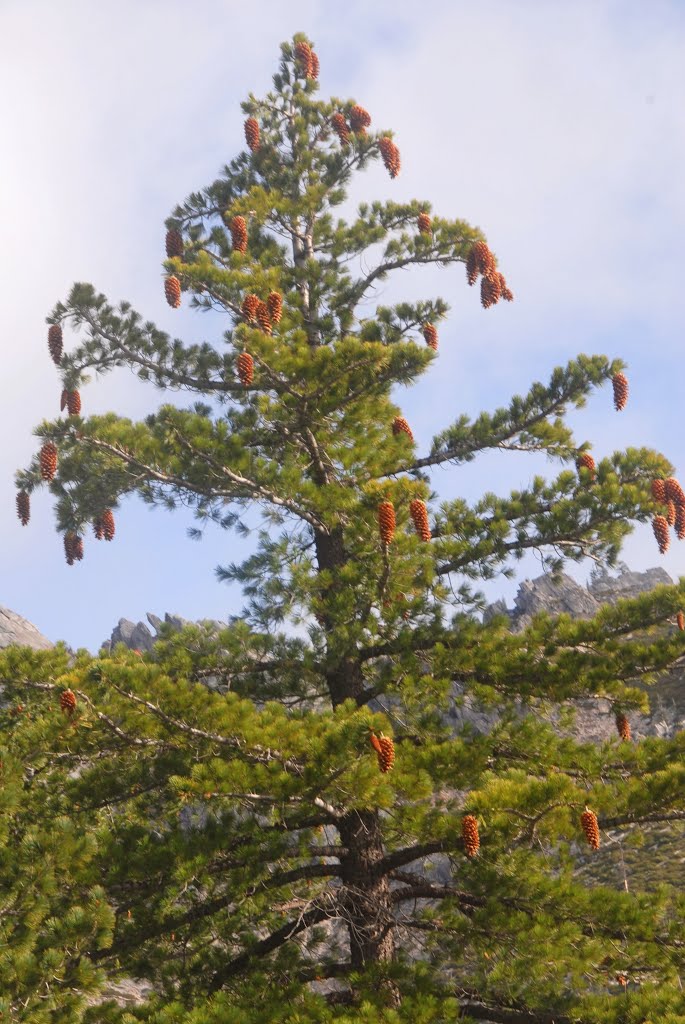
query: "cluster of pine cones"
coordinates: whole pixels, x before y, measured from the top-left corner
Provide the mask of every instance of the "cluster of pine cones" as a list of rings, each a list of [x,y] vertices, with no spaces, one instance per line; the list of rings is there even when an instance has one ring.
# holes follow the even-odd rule
[[[115,522],[113,513],[111,509],[105,509],[102,513],[95,518],[93,522],[93,531],[97,540],[105,539],[107,541],[112,541],[115,535]]]
[[[484,241],[476,241],[469,251],[466,262],[467,278],[469,286],[475,284],[479,276],[482,276],[481,285],[481,302],[484,308],[494,305],[501,299],[511,302],[514,297],[504,277],[497,269],[494,255]]]
[[[665,553],[670,545],[669,527],[673,527],[679,540],[685,539],[685,493],[677,479],[670,477],[665,480],[661,479],[654,479],[651,486],[652,495],[659,504],[664,506],[664,513],[656,514],[652,521],[653,531],[661,554]]]
[[[294,51],[298,72],[305,78],[314,80],[318,79],[320,68],[319,58],[306,41],[301,41],[295,44]]]
[[[392,543],[396,528],[396,517],[394,505],[390,500],[384,500],[379,504],[377,512],[379,531],[382,544],[386,547]],[[429,523],[428,511],[424,501],[417,498],[410,502],[409,510],[417,535],[425,542],[430,541],[432,535]],[[393,427],[394,433],[405,432],[411,436],[411,430],[403,418],[399,417],[394,422]],[[399,420],[404,425],[395,430],[395,425]]]

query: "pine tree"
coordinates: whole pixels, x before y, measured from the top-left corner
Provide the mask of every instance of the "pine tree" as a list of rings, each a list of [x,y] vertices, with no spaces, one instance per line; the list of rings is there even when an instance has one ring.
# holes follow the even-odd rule
[[[59,369],[67,392],[83,387],[87,372],[126,366],[144,380],[192,394],[187,409],[165,404],[140,423],[109,415],[44,422],[36,435],[59,452],[55,475],[41,473],[40,455],[16,479],[24,493],[49,485],[61,533],[78,538],[131,493],[159,506],[190,505],[201,523],[242,531],[246,511],[260,505],[265,522],[255,554],[216,573],[245,589],[245,613],[217,634],[200,626],[166,637],[151,655],[11,651],[0,658],[5,700],[24,702],[32,720],[4,711],[13,782],[3,808],[19,857],[2,859],[3,892],[22,894],[5,940],[18,951],[0,966],[0,1000],[23,1000],[26,1021],[43,1022],[47,998],[70,1022],[86,1011],[74,992],[121,973],[152,980],[158,994],[137,1017],[157,1024],[294,1021],[410,1021],[603,1022],[665,1020],[681,1006],[683,898],[665,885],[650,893],[609,881],[588,885],[582,870],[588,854],[582,815],[591,806],[601,841],[591,865],[612,850],[602,837],[642,834],[683,820],[683,738],[595,747],[575,742],[548,721],[550,710],[599,694],[626,711],[645,707],[647,682],[682,658],[685,637],[671,624],[685,597],[685,581],[604,610],[590,622],[538,616],[518,635],[501,619],[480,623],[477,581],[505,573],[525,551],[536,551],[550,573],[588,557],[612,566],[634,522],[648,523],[659,512],[651,481],[672,478],[668,460],[649,449],[628,449],[598,461],[593,485],[576,467],[589,442],[576,442],[563,414],[622,373],[622,362],[581,355],[495,413],[459,418],[418,455],[411,435],[393,437],[396,385],[410,385],[441,357],[421,336],[449,313],[441,298],[373,308],[373,285],[403,267],[463,264],[470,284],[483,274],[483,306],[507,297],[496,260],[479,229],[436,215],[426,201],[364,203],[351,223],[335,216],[353,175],[384,154],[370,115],[356,102],[320,101],[311,41],[300,35],[284,46],[272,92],[241,107],[259,133],[216,181],[178,207],[165,225],[182,240],[163,265],[195,309],[221,309],[228,328],[216,345],[184,346],[122,303],[115,308],[90,285],[78,284],[48,318],[65,332]],[[430,487],[430,470],[471,461],[481,452],[509,448],[546,453],[561,470],[507,496],[437,503]],[[447,711],[460,692],[499,712],[488,734],[453,733]],[[50,857],[47,889],[20,887],[32,828]],[[21,928],[50,952],[26,966]],[[84,1020],[126,1020],[110,1005]],[[74,694],[73,715],[59,713],[61,693]],[[416,230],[419,216],[430,216],[430,233]],[[381,248],[376,263],[353,258]],[[464,285],[462,301],[478,301]]]

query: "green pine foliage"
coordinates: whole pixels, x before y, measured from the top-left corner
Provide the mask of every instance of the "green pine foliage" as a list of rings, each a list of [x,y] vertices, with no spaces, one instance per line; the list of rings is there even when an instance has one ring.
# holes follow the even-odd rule
[[[421,328],[448,316],[443,299],[375,308],[373,286],[403,267],[464,264],[481,231],[433,214],[430,235],[416,228],[427,202],[365,204],[351,223],[336,215],[353,175],[379,156],[380,132],[353,133],[344,145],[330,125],[337,111],[349,118],[353,101],[322,101],[295,50],[301,35],[284,45],[273,91],[242,106],[259,124],[261,145],[234,158],[215,182],[176,208],[166,227],[183,235],[184,254],[165,261],[191,307],[222,312],[226,335],[214,344],[187,345],[155,328],[126,303],[114,307],[90,285],[78,284],[47,320],[65,328],[62,387],[82,390],[88,374],[126,367],[158,388],[190,392],[188,405],[164,404],[139,423],[112,414],[44,422],[36,433],[59,446],[58,476],[50,483],[60,531],[86,535],[93,520],[134,492],[151,505],[192,507],[201,533],[209,523],[244,534],[256,508],[263,515],[255,551],[242,562],[218,567],[219,580],[239,582],[247,598],[244,613],[218,634],[199,625],[166,635],[151,654],[9,650],[2,655],[0,1006],[4,1020],[103,1024],[433,1023],[470,1019],[517,1024],[672,1024],[683,1019],[683,893],[651,876],[628,887],[605,853],[666,827],[675,843],[684,823],[685,737],[591,745],[568,735],[574,701],[602,695],[624,713],[646,706],[649,683],[682,659],[685,637],[672,623],[685,600],[685,580],[604,610],[591,622],[541,616],[515,636],[502,619],[480,624],[477,581],[508,573],[525,551],[535,550],[552,573],[582,558],[613,565],[627,532],[659,510],[649,485],[672,469],[655,451],[630,449],[599,460],[594,481],[574,464],[589,443],[575,440],[563,417],[623,367],[600,356],[580,356],[504,408],[472,420],[462,416],[421,455],[406,433],[392,434],[398,395],[440,356],[424,344]],[[546,453],[560,470],[504,497],[441,502],[431,489],[432,468],[468,461],[493,448]],[[465,696],[498,713],[490,733],[452,732],[446,711]],[[126,1010],[107,997],[106,983],[123,978],[148,979],[155,992],[144,1005]],[[283,318],[268,331],[242,312],[246,294],[265,301],[273,290],[283,296]],[[389,546],[380,542],[377,514],[381,500],[394,503],[397,530]],[[370,735],[394,737],[395,769],[381,772]],[[408,507],[418,497],[428,504],[432,539],[417,537]],[[590,852],[579,821],[586,806],[597,814],[602,846]],[[467,857],[460,826],[466,813],[479,821],[480,851]],[[233,250],[230,225],[240,215],[248,224],[247,252]],[[37,459],[17,479],[28,493],[43,486]],[[254,380],[244,384],[236,371],[241,352],[254,360]],[[59,706],[65,688],[77,697],[73,712]],[[587,866],[603,864],[603,885]]]

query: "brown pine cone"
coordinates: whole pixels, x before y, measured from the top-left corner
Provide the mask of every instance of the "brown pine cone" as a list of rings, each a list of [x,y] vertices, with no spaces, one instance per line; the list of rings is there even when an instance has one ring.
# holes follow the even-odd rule
[[[679,540],[685,539],[685,505],[678,503],[676,505],[676,514],[674,526],[676,534]]]
[[[665,497],[667,501],[673,501],[676,505],[681,504],[685,505],[685,493],[677,479],[669,476],[664,482]]]
[[[350,141],[351,133],[344,116],[341,112],[337,112],[332,115],[331,124],[334,130],[338,136],[340,141],[343,145],[347,145]]]
[[[244,298],[241,307],[241,311],[244,317],[248,322],[252,323],[256,322],[256,316],[260,301],[259,296],[249,293]]]
[[[475,244],[469,251],[466,261],[467,281],[470,286],[475,284],[479,275],[479,263]]]
[[[425,212],[421,212],[418,217],[417,224],[419,232],[423,234],[432,234],[432,221],[430,215]]]
[[[260,301],[257,309],[256,316],[260,327],[264,333],[270,335],[272,331],[272,325],[267,304],[262,301]]]
[[[652,481],[651,488],[651,492],[654,499],[661,504],[666,504],[666,492],[665,481],[662,479],[656,479]]]
[[[71,391],[67,391],[66,402],[69,416],[76,416],[80,415],[81,409],[81,398],[78,390],[73,390]]]
[[[427,508],[423,500],[417,498],[411,501],[409,508],[411,517],[417,534],[424,542],[430,541],[432,535],[430,527]]]
[[[83,560],[84,554],[84,550],[83,539],[80,535],[75,535],[73,543],[73,551],[75,560]]]
[[[378,752],[378,760],[379,768],[382,773],[387,773],[392,770],[395,759],[395,751],[394,744],[391,738],[387,737],[381,733],[379,740],[380,749]]]
[[[73,565],[75,561],[83,559],[83,541],[81,537],[71,531],[64,535],[64,547],[66,559],[68,565]]]
[[[111,509],[107,509],[100,515],[100,521],[104,538],[107,541],[112,541],[115,535],[115,522],[113,513]]]
[[[252,152],[256,152],[260,147],[260,131],[259,124],[254,117],[249,117],[244,124],[244,129],[246,141],[249,148]]]
[[[317,81],[320,71],[320,64],[318,56],[314,51],[311,51],[311,67],[310,69],[311,73],[309,77]]]
[[[53,480],[55,476],[57,468],[58,453],[56,445],[51,441],[46,441],[40,449],[39,458],[39,464],[41,476],[44,481],[49,482]]]
[[[165,297],[169,305],[173,308],[179,308],[181,304],[181,288],[179,279],[173,275],[166,278],[164,284]]]
[[[586,837],[588,843],[593,850],[599,849],[600,843],[600,835],[598,821],[596,815],[590,810],[587,807],[581,816],[581,825]]]
[[[97,540],[102,540],[104,536],[104,529],[101,516],[97,516],[93,521],[93,529],[94,535]]]
[[[74,693],[71,689],[65,689],[60,696],[60,707],[63,712],[68,715],[72,715],[76,707],[77,703],[76,695]]]
[[[618,734],[623,741],[630,742],[632,737],[630,724],[625,714],[620,712],[616,714],[615,722]]]
[[[663,515],[656,515],[652,521],[653,531],[658,544],[660,553],[664,554],[668,549],[670,542],[668,521]]]
[[[18,518],[23,526],[27,525],[30,519],[30,498],[28,493],[22,489],[16,494],[16,507]]]
[[[302,74],[303,77],[309,78],[313,78],[313,56],[311,48],[308,43],[301,41],[295,44],[294,53],[298,66],[298,74]]]
[[[477,820],[474,815],[467,814],[462,819],[462,839],[466,856],[470,858],[474,857],[478,852],[480,845],[478,826]]]
[[[498,273],[494,273],[483,276],[481,283],[481,305],[486,309],[496,304],[499,300],[501,296],[501,286]]]
[[[238,215],[231,220],[230,227],[232,238],[232,244],[233,250],[242,253],[246,253],[248,240],[247,226],[244,216]]]
[[[48,333],[48,346],[51,358],[56,365],[60,365],[63,348],[63,334],[61,326],[57,324],[49,326]]]
[[[353,132],[363,135],[366,133],[366,128],[370,126],[371,122],[371,117],[365,109],[359,105],[354,105],[350,112],[350,125]]]
[[[396,520],[394,507],[391,501],[385,500],[378,507],[378,520],[380,536],[383,544],[387,546],[392,542],[396,526]]]
[[[626,406],[629,388],[627,379],[623,373],[619,371],[612,379],[614,399],[614,403],[616,411],[620,411]]]
[[[676,619],[678,628],[681,631],[685,631],[685,614],[681,609],[677,615]]]
[[[668,501],[666,507],[667,511],[665,517],[670,527],[674,527],[676,520],[676,504],[672,501]]]
[[[498,272],[498,276],[500,284],[501,290],[501,298],[506,301],[511,302],[515,299],[512,291],[508,286],[505,278],[502,274]]]
[[[480,274],[486,276],[496,274],[496,269],[495,258],[488,246],[484,241],[478,241],[473,244],[468,254],[466,262],[467,272],[467,280],[470,285],[474,284]]]
[[[435,351],[438,349],[438,335],[436,327],[430,323],[425,323],[422,328],[422,332],[427,345]]]
[[[393,180],[399,173],[401,164],[399,151],[393,140],[386,136],[379,139],[379,147],[384,164],[389,173]]]
[[[236,363],[238,375],[241,382],[244,386],[248,386],[253,382],[254,376],[254,361],[252,357],[249,353],[242,353],[238,357]]]
[[[68,391],[64,388],[61,393],[60,404],[60,412],[64,411],[67,406],[68,396]]]
[[[591,482],[594,482],[596,473],[596,465],[593,456],[588,452],[584,452],[579,456],[577,463],[579,470],[582,468],[586,469],[589,473]]]
[[[392,429],[394,435],[396,436],[401,433],[405,433],[413,443],[414,439],[413,434],[408,422],[404,417],[398,416],[393,420]]]
[[[282,308],[283,302],[282,295],[276,291],[269,292],[267,299],[267,308],[272,323],[276,324],[280,323],[282,316]]]
[[[166,254],[167,258],[182,258],[184,251],[183,237],[176,229],[167,230],[165,242]]]

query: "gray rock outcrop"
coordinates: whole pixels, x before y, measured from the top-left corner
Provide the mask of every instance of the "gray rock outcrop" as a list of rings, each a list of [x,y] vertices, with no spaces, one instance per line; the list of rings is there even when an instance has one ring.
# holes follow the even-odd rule
[[[47,650],[54,646],[32,623],[4,606],[0,605],[0,648],[4,648],[12,645],[25,646],[40,650]]]

